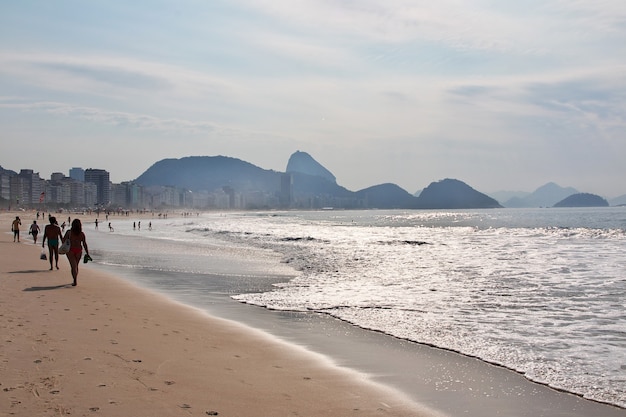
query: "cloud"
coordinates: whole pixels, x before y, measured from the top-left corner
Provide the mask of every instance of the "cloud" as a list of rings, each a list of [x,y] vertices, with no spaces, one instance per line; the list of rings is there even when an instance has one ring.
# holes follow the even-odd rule
[[[146,115],[115,111],[109,111],[92,107],[78,106],[65,103],[53,102],[29,102],[9,97],[0,97],[0,108],[17,110],[25,112],[40,112],[70,118],[75,118],[108,125],[130,127],[141,130],[150,130],[164,132],[182,132],[192,134],[216,132],[219,128],[211,123],[203,122],[195,122],[179,119],[164,119]]]
[[[290,31],[302,35],[314,33],[320,38],[333,39],[336,46],[354,46],[360,44],[370,44],[420,47],[427,45],[445,49],[448,53],[493,54],[491,59],[503,54],[538,59],[545,59],[553,63],[559,59],[580,60],[580,45],[596,46],[588,51],[593,55],[602,54],[608,45],[625,52],[623,40],[626,12],[621,0],[592,1],[588,0],[570,1],[553,0],[545,1],[528,1],[470,2],[459,0],[443,0],[435,2],[408,0],[397,0],[382,2],[375,0],[350,1],[324,0],[238,0],[243,6],[273,18],[283,31],[285,26],[290,26]]]
[[[113,98],[124,98],[128,94],[135,94],[139,92],[147,92],[155,96],[162,92],[195,96],[206,94],[218,95],[235,89],[234,85],[219,77],[178,66],[151,61],[135,59],[119,55],[96,54],[92,55],[72,54],[0,52],[0,73],[11,78],[13,82],[28,85],[34,85],[50,90],[94,95]]]
[[[157,90],[168,89],[172,87],[172,82],[163,77],[141,72],[127,68],[107,66],[109,67],[94,66],[91,62],[77,62],[71,63],[58,61],[56,62],[32,62],[32,66],[40,66],[41,71],[48,71],[60,73],[64,77],[74,79],[83,79],[110,86],[121,87],[132,89],[142,89],[155,91]]]
[[[466,79],[448,90],[449,94],[468,104],[477,105],[487,103],[490,108],[503,110],[512,109],[508,104],[516,104],[520,111],[519,116],[550,116],[556,118],[578,118],[582,116],[600,123],[625,127],[626,107],[626,66],[591,68],[566,72],[547,72],[530,75],[497,78],[479,83],[470,83]]]

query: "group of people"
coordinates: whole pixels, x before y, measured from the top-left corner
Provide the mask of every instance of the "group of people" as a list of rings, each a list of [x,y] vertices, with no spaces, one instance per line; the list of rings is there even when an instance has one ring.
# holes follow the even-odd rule
[[[57,270],[59,269],[58,263],[59,253],[59,243],[69,241],[69,249],[66,254],[71,267],[71,272],[73,280],[72,286],[76,286],[80,263],[82,256],[83,248],[85,252],[85,261],[91,260],[85,234],[82,230],[82,222],[78,219],[72,220],[70,229],[63,234],[62,230],[54,216],[49,216],[49,224],[45,226],[43,233],[42,248],[44,247],[47,239],[50,265],[50,270],[53,270],[53,261]],[[20,242],[20,233],[21,219],[17,215],[16,218],[12,223],[12,230],[14,234],[14,241]],[[40,231],[39,225],[34,221],[30,227],[29,234],[33,236],[34,242],[37,245],[37,237]]]

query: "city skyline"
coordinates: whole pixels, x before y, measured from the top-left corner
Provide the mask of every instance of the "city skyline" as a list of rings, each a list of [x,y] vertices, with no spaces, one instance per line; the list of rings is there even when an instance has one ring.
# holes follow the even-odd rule
[[[539,185],[531,190],[501,190],[493,192],[488,192],[478,189],[467,182],[467,185],[473,188],[477,191],[485,194],[497,200],[503,205],[507,200],[514,196],[521,197],[532,193],[552,184],[564,189],[569,188],[574,188],[578,193],[591,194],[595,194],[607,200],[619,200],[620,202],[626,197],[626,193],[614,196],[605,196],[583,190],[580,190],[575,187],[556,183],[551,181]],[[85,171],[101,171],[106,173],[108,179],[112,173],[106,169],[89,167],[90,168],[77,167],[67,168],[67,174],[60,170],[51,173],[49,178],[40,176],[41,180],[50,181],[58,180],[55,175],[61,174],[66,178],[80,181],[81,182],[90,182],[85,180]],[[21,168],[17,170],[11,170],[20,175],[20,171],[32,171],[35,175],[41,175],[38,171],[31,168]],[[135,179],[129,179],[116,182],[109,180],[110,184],[115,185],[130,183],[134,183]],[[405,189],[408,193],[418,195],[421,190],[413,192]],[[168,187],[168,184],[162,184],[161,187]],[[461,178],[456,180],[464,182]],[[356,192],[361,190],[348,190]],[[444,179],[432,181],[438,182]],[[5,168],[0,164],[0,168]],[[337,185],[341,185],[338,180]],[[181,187],[172,187],[176,189]],[[215,190],[207,190],[210,192]],[[501,199],[496,195],[500,195]],[[185,190],[185,187],[180,188]],[[78,178],[82,175],[82,178]]]
[[[431,4],[410,0],[346,2],[238,0],[205,3],[188,0],[87,3],[69,0],[53,2],[4,2],[0,8],[0,119],[3,129],[0,147],[4,169],[32,168],[46,178],[59,167],[91,166],[110,171],[113,183],[133,180],[160,159],[223,155],[243,160],[265,169],[284,171],[290,154],[298,150],[307,152],[336,176],[339,184],[353,191],[390,182],[412,193],[444,178],[456,178],[485,193],[533,190],[549,182],[610,198],[625,195],[626,117],[626,7],[618,0],[462,2],[447,0]]]

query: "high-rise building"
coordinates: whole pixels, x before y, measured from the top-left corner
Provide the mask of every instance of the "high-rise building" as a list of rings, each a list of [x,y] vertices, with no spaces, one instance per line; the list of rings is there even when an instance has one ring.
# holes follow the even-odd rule
[[[85,170],[79,167],[74,167],[69,170],[69,177],[75,180],[83,182],[85,181]]]
[[[288,207],[292,203],[293,195],[293,178],[291,173],[283,173],[280,178],[280,198],[279,198],[281,206]]]
[[[43,201],[45,195],[44,190],[44,181],[39,176],[39,174],[30,169],[22,169],[18,175],[11,177],[10,182],[10,188],[11,200],[14,200],[17,204],[31,207]]]
[[[63,181],[61,180],[65,179],[65,175],[59,172],[55,172],[51,174],[51,176],[50,180],[54,182]]]
[[[94,204],[106,206],[110,204],[111,200],[111,185],[109,177],[109,172],[105,170],[99,169],[90,169],[85,169],[84,176],[85,183],[90,183],[95,184],[97,188],[96,195],[96,200]]]
[[[10,181],[11,175],[4,173],[0,172],[0,198],[6,200],[10,200],[11,196],[10,191]]]
[[[77,180],[70,180],[70,201],[73,205],[77,207],[81,207],[85,206],[86,193],[85,189],[87,185],[85,183]],[[92,183],[87,184],[92,187],[97,188]],[[95,195],[95,190],[93,194]]]

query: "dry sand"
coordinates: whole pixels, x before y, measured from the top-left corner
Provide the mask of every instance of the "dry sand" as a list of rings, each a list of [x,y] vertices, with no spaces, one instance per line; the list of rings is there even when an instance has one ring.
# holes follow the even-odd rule
[[[61,255],[60,270],[48,271],[49,263],[39,259],[41,244],[35,246],[27,232],[33,213],[20,213],[23,223],[20,243],[13,243],[10,224],[16,213],[3,212],[0,216],[0,225],[7,228],[0,235],[1,261],[0,274],[0,416],[207,416],[403,416],[434,415],[392,391],[367,381],[363,376],[332,365],[321,358],[241,325],[212,317],[164,298],[81,264],[77,287],[72,287],[68,261]]]

